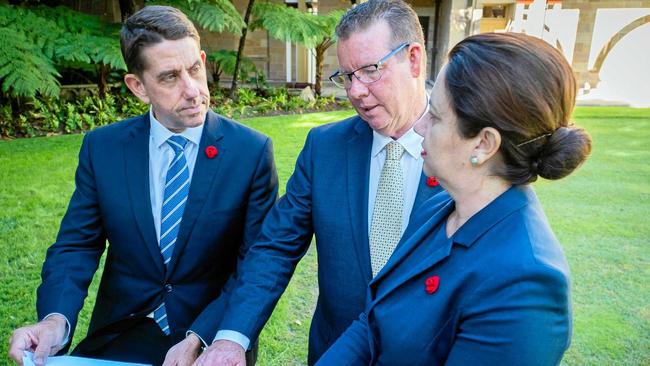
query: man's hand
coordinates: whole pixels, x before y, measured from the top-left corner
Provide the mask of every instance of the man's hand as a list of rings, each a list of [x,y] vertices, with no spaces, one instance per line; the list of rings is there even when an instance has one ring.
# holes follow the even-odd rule
[[[23,355],[24,351],[30,351],[34,353],[33,358],[33,362],[38,366],[44,365],[49,355],[53,355],[63,348],[62,344],[66,331],[66,321],[63,316],[55,314],[35,324],[17,329],[13,333],[10,339],[9,353],[9,357],[15,361],[20,365],[23,365]]]
[[[208,347],[200,357],[196,361],[192,366],[246,366],[245,351],[242,346],[234,342],[226,340],[218,340]]]
[[[172,347],[167,353],[164,361],[163,366],[190,366],[196,360],[202,345],[200,338],[196,334],[190,333],[185,339]]]

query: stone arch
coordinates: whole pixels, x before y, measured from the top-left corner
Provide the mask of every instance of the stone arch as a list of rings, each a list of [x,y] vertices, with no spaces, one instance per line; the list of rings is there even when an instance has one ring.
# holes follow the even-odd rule
[[[610,51],[614,48],[616,44],[628,34],[637,28],[643,25],[650,23],[650,15],[645,15],[633,21],[624,27],[608,40],[599,53],[595,61],[593,68],[588,72],[598,74],[600,71],[602,66]]]

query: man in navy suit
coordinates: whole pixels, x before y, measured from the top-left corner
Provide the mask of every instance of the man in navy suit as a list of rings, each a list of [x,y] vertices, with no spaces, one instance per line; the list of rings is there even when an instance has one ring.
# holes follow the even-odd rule
[[[270,138],[210,111],[205,65],[206,55],[201,49],[198,32],[184,14],[172,7],[152,6],[142,9],[127,20],[121,32],[122,50],[129,72],[125,77],[126,86],[142,101],[151,105],[149,113],[95,130],[85,135],[80,151],[75,189],[56,241],[48,250],[37,295],[38,323],[15,330],[11,339],[10,356],[20,364],[24,350],[34,351],[34,362],[42,366],[47,356],[68,349],[88,287],[109,241],[103,273],[87,336],[74,351],[75,355],[152,364],[183,364],[176,361],[192,362],[204,342],[214,338],[223,305],[217,302],[222,289],[257,236],[263,219],[277,198],[277,179]]]
[[[424,38],[416,13],[402,0],[370,0],[355,7],[344,16],[337,28],[339,70],[330,79],[344,89],[359,115],[340,122],[315,128],[310,132],[283,197],[278,201],[265,220],[259,238],[251,248],[240,270],[215,341],[196,361],[199,365],[241,364],[249,341],[256,338],[286,286],[297,263],[305,253],[314,235],[317,244],[319,297],[311,325],[309,343],[309,363],[313,364],[364,309],[367,285],[381,269],[402,236],[407,236],[410,215],[422,201],[441,190],[435,178],[422,175],[422,138],[413,131],[413,126],[427,111]],[[394,177],[383,182],[385,175]]]

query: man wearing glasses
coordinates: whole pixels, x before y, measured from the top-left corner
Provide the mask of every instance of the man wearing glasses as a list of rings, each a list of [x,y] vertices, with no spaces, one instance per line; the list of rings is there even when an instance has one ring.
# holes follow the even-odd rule
[[[315,234],[318,258],[319,298],[310,329],[308,364],[313,364],[364,309],[367,285],[387,261],[406,230],[413,208],[442,189],[422,174],[421,137],[413,131],[413,126],[426,111],[425,78],[426,57],[422,30],[415,12],[402,0],[370,0],[348,11],[337,27],[339,70],[330,77],[331,81],[345,90],[358,115],[340,122],[318,127],[310,131],[284,195],[266,217],[260,236],[247,254],[241,267],[215,341],[197,361],[197,365],[243,365],[244,351],[261,330],[290,279],[297,263],[305,253]]]

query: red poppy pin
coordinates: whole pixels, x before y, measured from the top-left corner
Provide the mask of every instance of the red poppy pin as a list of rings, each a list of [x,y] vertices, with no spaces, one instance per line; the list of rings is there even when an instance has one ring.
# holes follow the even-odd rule
[[[437,291],[437,290],[439,286],[439,276],[429,276],[425,281],[425,289],[428,294],[432,294]]]
[[[211,159],[215,157],[219,153],[218,149],[214,146],[210,145],[205,148],[205,154],[207,157]]]
[[[428,178],[427,176],[426,184],[431,187],[434,187],[439,185],[439,181],[433,176],[429,176]]]

